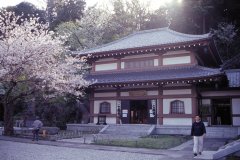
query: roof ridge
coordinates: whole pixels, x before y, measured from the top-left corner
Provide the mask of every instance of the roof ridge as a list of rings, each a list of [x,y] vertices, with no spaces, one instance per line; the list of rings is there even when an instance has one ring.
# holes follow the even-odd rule
[[[188,37],[199,37],[203,38],[207,36],[209,37],[210,35],[210,33],[202,34],[189,34],[178,32],[170,29],[166,30],[171,33],[183,36]]]
[[[200,37],[198,36],[203,37],[211,35],[209,34],[211,33],[201,34],[191,34],[183,33],[173,30],[168,27],[161,27],[163,28],[158,28],[146,30],[138,31],[134,33],[138,34],[147,33],[157,31],[162,31],[164,30],[177,35],[192,37]]]

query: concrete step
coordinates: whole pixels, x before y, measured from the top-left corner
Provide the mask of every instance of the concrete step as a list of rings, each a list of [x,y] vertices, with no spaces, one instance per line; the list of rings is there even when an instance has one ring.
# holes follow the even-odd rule
[[[227,144],[219,149],[213,156],[213,159],[219,159],[235,153],[240,152],[240,140],[237,140],[232,142],[228,144]]]
[[[120,125],[108,125],[104,130],[100,132],[101,134],[114,135],[123,135],[138,136],[146,136],[150,134],[155,128],[155,126],[153,125],[141,125],[135,124],[137,125],[129,124],[122,124]]]

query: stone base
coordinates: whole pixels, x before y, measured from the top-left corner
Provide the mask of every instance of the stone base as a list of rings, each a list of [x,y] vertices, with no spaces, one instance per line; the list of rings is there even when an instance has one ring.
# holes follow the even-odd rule
[[[105,125],[88,124],[67,124],[67,130],[74,131],[78,131],[92,133],[97,133],[103,128],[104,128]]]
[[[240,133],[239,134],[240,127],[224,126],[219,126],[215,127],[206,127],[206,133],[207,131],[206,137],[211,138],[232,138],[237,137]],[[163,134],[180,135],[190,135],[191,133],[191,126],[171,126],[157,125],[153,134]]]

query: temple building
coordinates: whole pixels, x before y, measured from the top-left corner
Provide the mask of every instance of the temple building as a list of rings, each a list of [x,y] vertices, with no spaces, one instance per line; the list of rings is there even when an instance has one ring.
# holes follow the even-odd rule
[[[191,125],[196,114],[200,114],[203,120],[210,125],[219,125],[240,126],[240,70],[224,67],[228,64],[223,65],[214,42],[210,34],[197,35],[185,34],[174,31],[168,28],[159,28],[137,32],[116,41],[94,48],[82,51],[79,54],[83,56],[90,55],[87,62],[93,67],[86,78],[94,83],[88,89],[90,104],[90,123],[125,124],[147,124],[170,125]]]

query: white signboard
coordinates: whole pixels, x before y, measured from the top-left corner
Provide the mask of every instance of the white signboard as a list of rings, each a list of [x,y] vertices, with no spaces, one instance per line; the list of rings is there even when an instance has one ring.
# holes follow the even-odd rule
[[[123,112],[122,117],[126,118],[128,116],[126,115],[128,114],[124,113]]]

